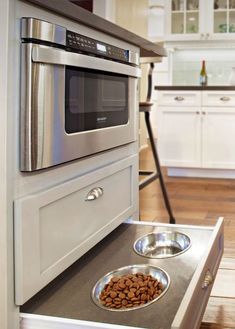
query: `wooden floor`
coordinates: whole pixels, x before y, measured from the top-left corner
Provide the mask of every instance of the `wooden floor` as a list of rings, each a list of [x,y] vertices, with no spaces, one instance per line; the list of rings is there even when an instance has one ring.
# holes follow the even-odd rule
[[[177,223],[201,225],[213,225],[218,217],[224,217],[225,225],[225,241],[224,256],[222,260],[206,311],[202,322],[201,329],[228,329],[235,328],[235,180],[221,179],[208,179],[188,178],[168,177],[165,168],[163,168],[164,177],[172,209]],[[168,215],[165,209],[161,191],[158,180],[150,184],[140,191],[140,220],[147,221],[168,222]],[[154,169],[154,163],[149,149],[145,149],[140,152],[140,168],[144,170]]]

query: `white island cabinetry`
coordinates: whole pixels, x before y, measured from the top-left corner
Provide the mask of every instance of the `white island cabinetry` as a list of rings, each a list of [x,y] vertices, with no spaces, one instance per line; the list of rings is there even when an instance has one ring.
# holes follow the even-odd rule
[[[200,122],[199,118],[200,104],[200,93],[192,91],[186,91],[179,93],[175,91],[162,91],[159,96],[159,104],[160,104],[158,132],[159,138],[159,148],[162,164],[166,166],[193,167],[200,165]],[[190,138],[186,138],[186,136],[190,136]]]
[[[159,96],[158,119],[158,146],[161,164],[167,167],[169,175],[212,177],[235,177],[235,132],[234,128],[235,124],[235,90],[209,90],[196,88],[198,90],[159,90]]]

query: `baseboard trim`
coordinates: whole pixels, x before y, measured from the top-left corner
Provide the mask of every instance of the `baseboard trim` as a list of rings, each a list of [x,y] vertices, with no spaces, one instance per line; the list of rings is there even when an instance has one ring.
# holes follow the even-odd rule
[[[235,179],[235,170],[230,170],[210,169],[204,169],[184,168],[178,168],[170,167],[172,168],[167,168],[167,172],[168,176],[175,177],[186,177],[205,178],[209,178],[228,179]]]

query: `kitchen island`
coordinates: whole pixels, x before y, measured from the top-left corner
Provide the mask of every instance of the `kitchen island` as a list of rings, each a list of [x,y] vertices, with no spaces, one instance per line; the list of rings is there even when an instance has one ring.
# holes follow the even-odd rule
[[[158,110],[157,117],[158,145],[161,164],[168,168],[168,174],[172,176],[204,177],[221,178],[235,178],[235,132],[234,128],[235,120],[235,86],[156,86],[154,90],[158,90]]]
[[[0,13],[1,36],[2,46],[0,51],[1,67],[0,78],[1,118],[0,122],[2,138],[0,140],[1,164],[1,185],[0,190],[1,202],[0,267],[0,329],[18,329],[20,325],[20,312],[19,305],[33,295],[63,271],[119,225],[128,219],[138,219],[138,87],[137,76],[132,99],[135,106],[130,106],[129,97],[124,98],[128,101],[128,112],[132,112],[134,136],[131,142],[127,143],[95,153],[94,144],[101,142],[99,138],[89,144],[92,150],[89,155],[53,167],[32,172],[20,171],[20,150],[20,135],[27,136],[22,128],[23,117],[22,112],[25,97],[22,86],[26,79],[22,72],[28,72],[23,61],[21,41],[22,33],[22,17],[34,18],[44,21],[46,26],[53,24],[60,27],[56,30],[61,32],[63,27],[70,31],[99,41],[99,50],[105,52],[108,44],[121,49],[130,60],[133,53],[143,56],[162,56],[166,54],[163,48],[133,34],[65,0],[57,1],[31,1],[7,0],[2,3]],[[53,72],[43,82],[39,73],[41,83],[38,90],[42,90],[44,95],[50,93],[51,97],[47,104],[51,108],[55,108],[57,115],[53,123],[65,122],[64,102],[58,101],[58,96],[65,96],[65,85],[58,75],[59,70],[64,74],[63,66],[72,66],[70,61],[52,68],[54,59],[50,56],[50,64],[48,57],[43,59],[48,62],[41,66],[43,72]],[[48,158],[55,159],[55,149],[62,151],[62,143],[58,135],[58,129],[55,129],[56,148],[52,148],[49,142],[40,143],[52,151]],[[36,28],[36,32],[43,32],[43,50],[50,45],[45,29]],[[98,61],[104,63],[105,59],[93,56],[89,62],[89,70]],[[67,55],[71,58],[84,57],[84,53],[70,51]],[[130,76],[125,78],[127,82],[119,84],[130,91]],[[85,143],[76,143],[75,150],[84,147]],[[57,55],[61,53],[61,47],[53,47],[52,51],[57,51]],[[29,217],[22,208],[34,211]],[[63,114],[59,116],[58,106],[63,106]],[[45,124],[49,129],[47,136],[51,136],[51,124]],[[31,80],[28,76],[28,84],[24,91],[29,90]],[[60,32],[56,43],[60,44],[62,36]],[[71,148],[71,144],[63,151],[65,155]],[[110,69],[114,61],[106,60]],[[39,122],[45,122],[42,112],[40,118]],[[36,97],[42,106],[42,97]],[[50,28],[53,38],[56,31]],[[47,248],[46,238],[51,247]],[[45,82],[51,83],[49,89]],[[49,257],[46,264],[44,256]],[[37,48],[37,42],[31,46]],[[36,135],[41,136],[41,129]],[[35,103],[28,99],[30,105]],[[25,208],[23,203],[29,201]],[[29,225],[25,224],[28,217]],[[85,136],[83,131],[79,136]],[[53,89],[58,86],[62,89]],[[51,205],[50,211],[47,205]]]
[[[52,12],[56,14],[61,15],[80,24],[83,24],[98,31],[106,33],[121,40],[128,42],[139,47],[140,49],[140,57],[159,57],[166,56],[166,52],[164,48],[159,44],[153,43],[117,25],[78,6],[66,0],[60,0],[59,2],[56,0],[27,0],[25,1],[43,8]]]
[[[20,307],[43,288],[61,275],[75,262],[81,258],[94,247],[125,221],[138,219],[138,153],[139,149],[138,138],[138,83],[133,94],[134,106],[130,106],[133,116],[133,126],[136,134],[131,142],[95,153],[92,142],[90,154],[56,166],[31,172],[20,171],[19,160],[20,149],[19,145],[20,135],[25,136],[26,130],[22,129],[22,121],[32,116],[22,116],[23,102],[27,98],[27,104],[35,104],[31,98],[25,97],[23,85],[26,78],[23,74],[25,67],[21,50],[21,41],[27,41],[20,32],[22,25],[22,17],[34,18],[59,26],[59,32],[63,26],[71,32],[100,41],[98,50],[106,52],[105,43],[116,46],[122,50],[129,50],[126,54],[139,53],[143,56],[165,56],[164,49],[77,7],[69,1],[43,0],[22,1],[18,0],[6,0],[1,7],[0,20],[2,34],[1,63],[2,69],[0,75],[1,82],[0,95],[2,102],[0,123],[2,136],[0,140],[1,160],[1,213],[0,284],[0,328],[6,329],[53,328],[69,328],[65,323],[71,322],[71,328],[78,328],[72,319],[60,318],[66,325],[57,325],[52,318],[49,323],[35,325],[23,322]],[[64,106],[65,102],[58,101],[58,95],[65,95],[65,85],[57,75],[62,66],[74,67],[74,62],[55,63],[55,58],[45,56],[43,60],[38,57],[39,53],[36,49],[33,56],[28,56],[29,60],[38,63],[35,74],[41,66],[42,72],[51,71],[51,65],[57,65],[49,77],[41,81],[42,74],[38,74],[39,80],[27,76],[28,87],[34,81],[40,81],[38,88],[46,96],[49,92],[51,96],[47,103],[50,108],[54,108],[57,115],[54,124],[58,123],[60,119],[65,122],[65,110],[59,115],[58,106]],[[215,276],[223,248],[222,230],[219,236],[218,229],[212,231],[213,240],[206,249],[206,257],[202,257],[204,267],[197,267],[197,286],[202,294],[197,305],[204,307],[194,311],[199,323],[212,286],[208,281],[207,276],[203,269],[209,269],[210,265],[207,260],[218,260],[212,274]],[[110,323],[100,325],[86,320],[78,325],[83,328],[112,328]],[[98,276],[107,264],[106,259],[102,259],[101,266],[91,272]],[[40,122],[45,122],[43,102],[41,97],[37,97],[43,110],[38,117]],[[40,144],[49,147],[51,158],[55,158],[55,148],[51,149],[51,144],[45,140]],[[62,150],[62,140],[55,134],[57,150]],[[196,305],[191,294],[183,305]],[[70,58],[85,55],[69,51]],[[32,36],[32,47],[38,49],[38,44]],[[215,253],[218,258],[212,255],[214,245],[213,241],[217,241]],[[44,40],[43,51],[48,45],[47,34]],[[188,315],[180,307],[179,314],[184,317]],[[51,52],[61,54],[61,50],[54,47]],[[36,138],[41,137],[43,129],[38,129]],[[48,137],[52,131],[51,126],[47,120],[46,125],[49,129]],[[73,303],[74,288],[68,299]],[[70,144],[65,147],[64,154],[72,148]],[[36,32],[41,32],[45,35],[45,29],[36,28]],[[75,148],[83,147],[85,143],[76,143]],[[116,249],[125,248],[125,244],[119,244]],[[178,325],[173,328],[189,328]],[[64,309],[64,298],[60,304]],[[54,28],[48,30],[54,35]],[[28,313],[28,320],[34,316]],[[56,59],[66,58],[59,55]],[[95,60],[91,61],[93,69]],[[75,309],[79,309],[75,301]],[[58,84],[61,88],[54,89]],[[215,240],[215,235],[221,238]],[[46,82],[51,83],[48,88]]]

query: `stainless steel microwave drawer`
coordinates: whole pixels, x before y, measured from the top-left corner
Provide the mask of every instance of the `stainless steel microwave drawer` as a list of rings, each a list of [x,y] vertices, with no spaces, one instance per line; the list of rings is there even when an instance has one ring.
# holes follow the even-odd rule
[[[97,328],[107,329],[118,328],[179,329],[198,329],[210,294],[223,251],[223,220],[219,219],[215,227],[203,227],[184,225],[176,225],[140,222],[122,224],[56,279],[48,286],[21,307],[21,329],[60,328],[72,329]],[[107,273],[122,267],[136,264],[141,264],[155,266],[164,270],[169,276],[170,287],[162,297],[145,307],[125,312],[112,312],[99,307],[94,303],[91,297],[91,291],[97,281]],[[166,231],[176,233],[178,232],[188,236],[191,241],[191,246],[183,253],[167,258],[154,258],[144,257],[136,253],[133,248],[134,242],[139,238],[150,233],[161,233]]]
[[[137,203],[138,187],[138,159],[135,155],[66,182],[37,194],[27,196],[14,202],[15,248],[15,278],[16,304],[20,305],[30,298],[108,234],[121,223],[131,217],[138,211]]]

